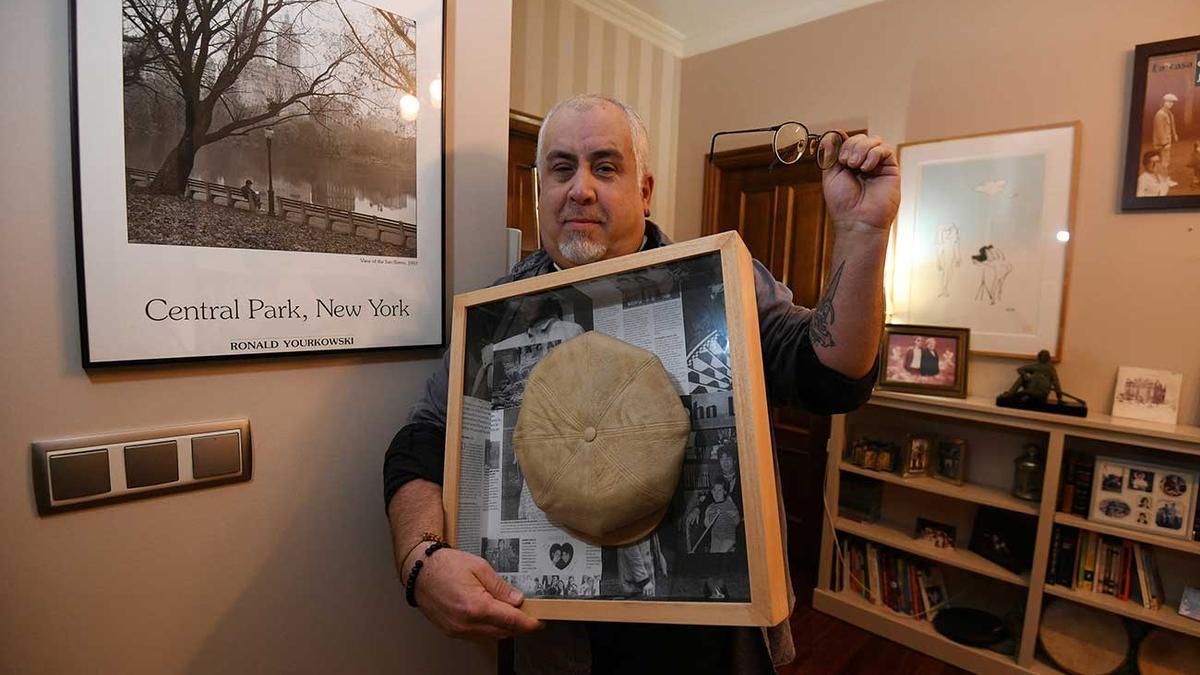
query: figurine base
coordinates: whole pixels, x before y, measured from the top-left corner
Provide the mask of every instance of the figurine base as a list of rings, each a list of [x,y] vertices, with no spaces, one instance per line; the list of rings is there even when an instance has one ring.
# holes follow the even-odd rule
[[[1086,417],[1088,413],[1086,404],[1066,402],[1060,403],[1052,403],[1048,401],[1036,401],[1018,394],[1014,395],[999,394],[996,398],[996,406],[1080,417]]]

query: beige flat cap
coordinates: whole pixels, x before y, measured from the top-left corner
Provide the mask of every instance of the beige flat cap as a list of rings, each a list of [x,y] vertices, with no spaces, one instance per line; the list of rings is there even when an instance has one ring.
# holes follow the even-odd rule
[[[513,440],[516,456],[535,503],[553,520],[583,540],[600,545],[623,545],[650,535],[661,520],[676,490],[691,421],[667,372],[655,354],[594,331],[562,343],[540,361],[528,378]]]

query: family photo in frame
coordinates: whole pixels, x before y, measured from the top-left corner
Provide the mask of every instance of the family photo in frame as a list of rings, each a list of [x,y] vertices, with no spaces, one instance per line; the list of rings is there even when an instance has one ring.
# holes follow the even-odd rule
[[[885,324],[881,348],[878,386],[881,390],[904,391],[962,398],[966,396],[968,366],[970,350],[970,330],[963,328],[950,328],[931,326]]]

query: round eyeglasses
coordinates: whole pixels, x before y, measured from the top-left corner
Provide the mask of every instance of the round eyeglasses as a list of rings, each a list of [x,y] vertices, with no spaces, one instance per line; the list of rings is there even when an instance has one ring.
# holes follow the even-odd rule
[[[794,164],[803,159],[814,159],[820,169],[827,170],[835,165],[843,143],[847,137],[844,132],[836,130],[827,131],[820,134],[812,134],[806,126],[799,122],[789,121],[776,125],[758,128],[717,132],[712,137],[709,156],[711,160],[714,151],[716,136],[758,132],[773,132],[773,149],[776,159],[781,163],[787,165]]]

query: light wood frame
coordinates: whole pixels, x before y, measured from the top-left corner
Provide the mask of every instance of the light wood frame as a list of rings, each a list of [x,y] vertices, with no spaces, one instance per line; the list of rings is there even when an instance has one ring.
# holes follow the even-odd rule
[[[852,440],[846,415],[833,417],[826,472],[825,498],[829,517],[822,534],[820,577],[813,599],[814,608],[975,673],[1060,673],[1036,651],[1043,604],[1060,598],[1200,638],[1200,622],[1179,615],[1170,601],[1154,611],[1137,603],[1047,583],[1046,572],[1051,553],[1053,525],[1059,524],[1136,541],[1200,558],[1200,542],[1116,527],[1056,510],[1067,448],[1074,442],[1097,441],[1170,456],[1191,466],[1200,460],[1200,427],[1146,423],[1097,414],[1082,418],[998,407],[988,398],[951,399],[896,392],[877,392],[868,405],[888,411],[922,418],[921,430],[929,430],[928,419],[959,429],[964,425],[1042,433],[1048,440],[1041,501],[1025,502],[994,486],[968,482],[961,486],[924,478],[906,480],[892,474],[866,471],[843,462],[842,449]],[[838,536],[849,534],[993,580],[1014,586],[1013,592],[1025,594],[1025,612],[1017,655],[1011,656],[955,643],[937,632],[929,621],[915,620],[832,586]],[[842,472],[863,475],[915,491],[975,504],[988,505],[1038,517],[1031,571],[1016,575],[965,549],[937,549],[883,523],[863,524],[840,516],[837,505]],[[973,454],[994,452],[996,448],[974,448]],[[1164,579],[1176,588],[1181,580]]]
[[[721,263],[732,374],[747,560],[750,582],[750,602],[730,602],[528,598],[520,608],[535,618],[557,620],[591,620],[712,625],[774,626],[785,620],[791,611],[782,538],[782,512],[772,450],[751,255],[736,233],[728,232],[459,295],[454,298],[443,495],[446,533],[451,544],[457,539],[467,312],[471,307],[528,294],[545,291],[611,275],[717,253]]]
[[[1073,133],[1073,145],[1071,152],[1069,185],[1070,193],[1067,200],[1065,229],[1069,235],[1065,245],[1062,285],[1056,340],[1050,350],[1052,363],[1061,362],[1065,332],[1065,320],[1067,315],[1077,218],[1082,137],[1082,123],[1078,120],[953,136],[939,137],[897,144],[897,159],[901,167],[902,177],[904,170],[904,151],[915,146],[1012,134],[1070,128]],[[891,230],[885,287],[888,297],[888,319],[891,320],[894,305],[896,266],[899,232],[903,213],[897,215],[897,223]],[[976,349],[972,352],[977,356],[989,356],[1009,358],[1031,359],[1036,356],[1036,350],[1029,353],[980,349],[977,339]]]

